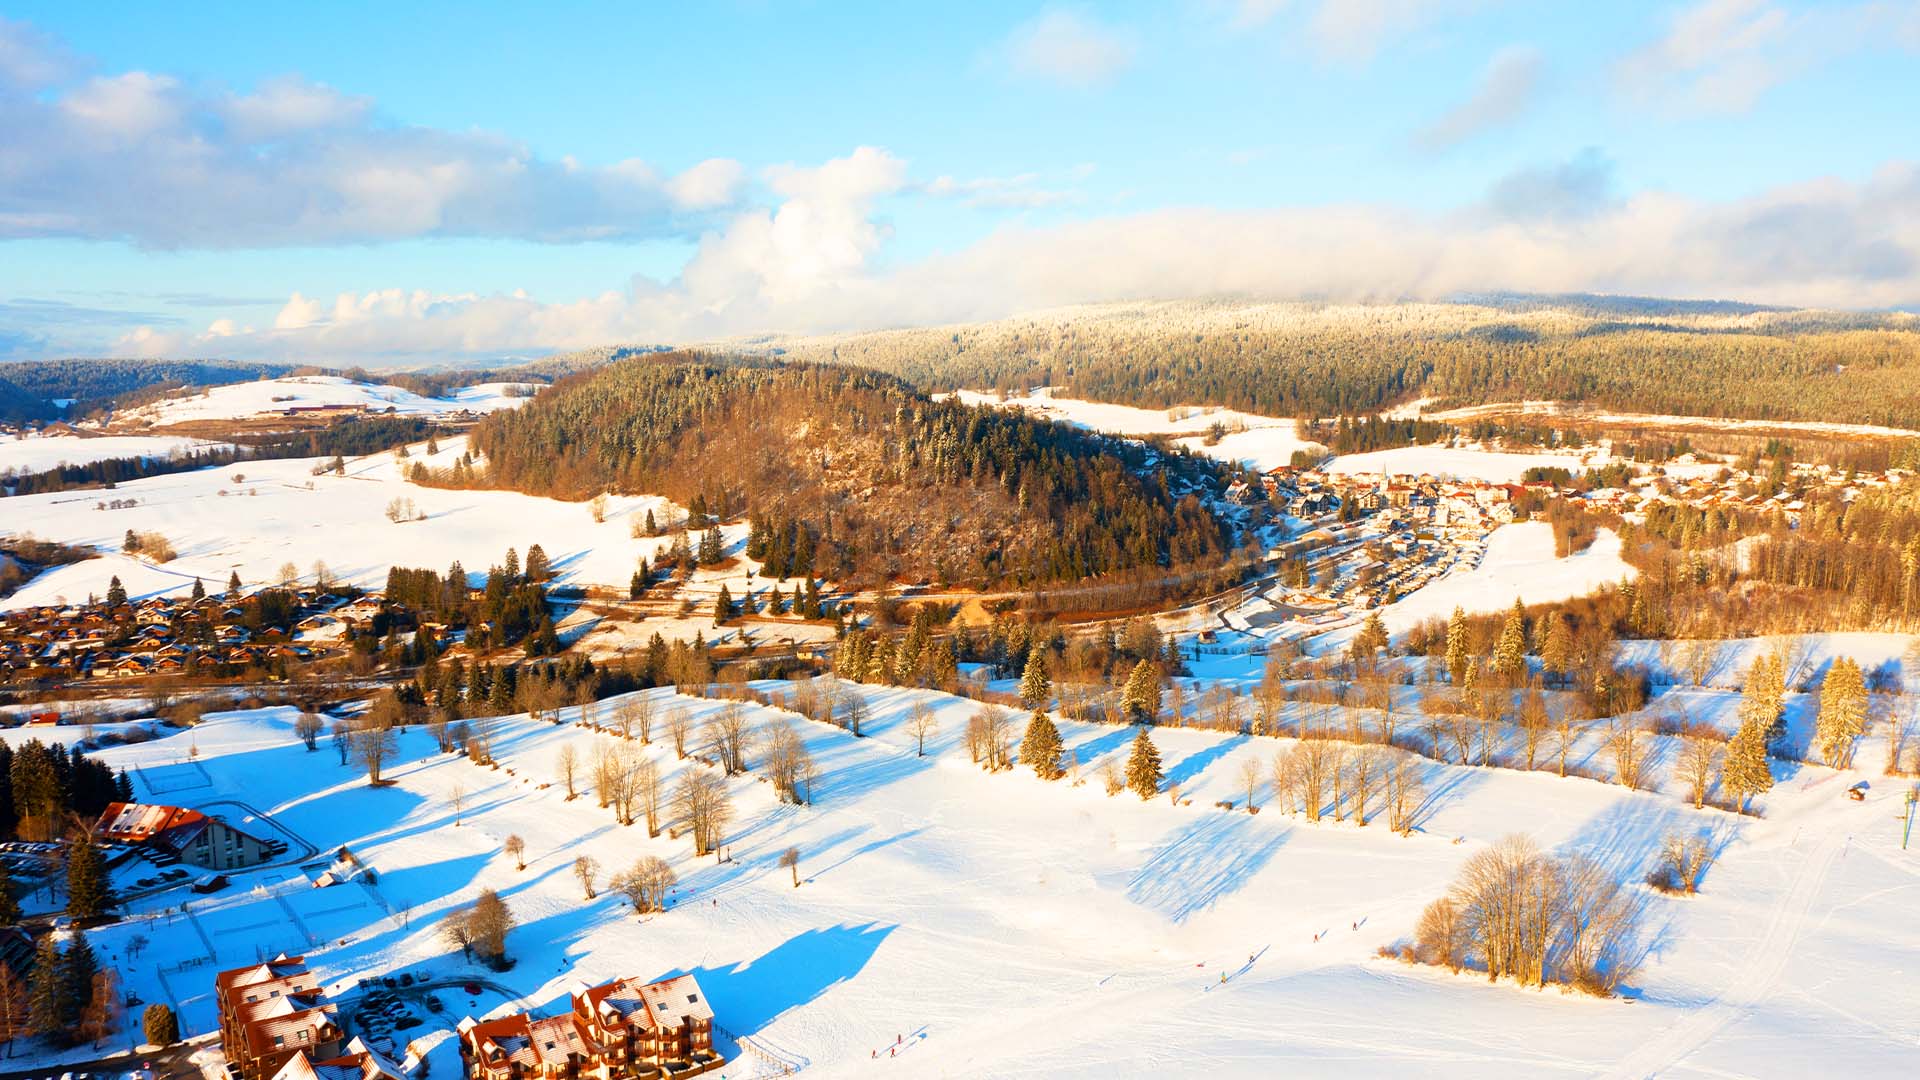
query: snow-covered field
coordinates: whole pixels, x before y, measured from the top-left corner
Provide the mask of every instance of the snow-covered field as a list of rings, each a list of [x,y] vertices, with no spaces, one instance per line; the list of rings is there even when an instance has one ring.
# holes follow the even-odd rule
[[[1191,406],[1170,410],[1155,410],[1055,396],[1049,387],[1027,396],[1010,396],[1003,400],[992,394],[961,390],[954,395],[967,404],[1012,407],[1037,415],[1111,434],[1139,436],[1163,434],[1176,436],[1175,443],[1217,459],[1244,464],[1262,471],[1289,464],[1294,451],[1319,446],[1299,436],[1296,421],[1222,408]],[[1208,430],[1217,422],[1227,431],[1213,446],[1204,442]]]
[[[484,888],[497,889],[513,910],[511,1004],[482,997],[474,1009],[553,1008],[572,980],[695,971],[736,1054],[739,1037],[772,1058],[740,1057],[727,1076],[777,1076],[777,1061],[817,1076],[1676,1076],[1903,1076],[1920,1044],[1920,932],[1909,915],[1920,896],[1920,853],[1898,849],[1899,785],[1815,767],[1783,767],[1762,821],[1691,809],[1670,789],[1636,792],[1579,777],[1425,764],[1429,806],[1415,834],[1216,809],[1216,800],[1241,801],[1240,763],[1268,761],[1287,741],[1166,727],[1152,733],[1182,800],[1106,797],[1092,768],[1126,751],[1132,730],[1061,722],[1086,784],[1041,782],[1025,769],[989,775],[970,765],[960,737],[973,704],[935,692],[858,686],[871,709],[866,738],[751,705],[753,721],[793,723],[823,768],[813,807],[782,806],[754,775],[731,779],[730,862],[692,858],[687,841],[618,825],[589,792],[569,802],[553,768],[564,744],[588,761],[612,736],[516,717],[490,721],[501,771],[435,753],[424,730],[405,733],[385,789],[292,738],[290,709],[217,715],[187,736],[100,751],[102,761],[133,768],[141,797],[206,807],[252,825],[258,812],[321,851],[347,845],[378,872],[378,883],[311,890],[295,865],[237,875],[234,887],[202,900],[171,892],[133,901],[130,920],[92,935],[141,998],[176,1002],[190,1031],[209,1029],[212,972],[282,949],[306,953],[335,994],[370,974],[461,977],[472,971],[435,931],[439,916]],[[1555,850],[1587,853],[1644,895],[1645,965],[1624,999],[1602,1000],[1408,967],[1374,954],[1402,937],[1467,857],[1516,830]],[[1637,884],[1670,831],[1709,836],[1721,853],[1697,898],[1662,898]],[[670,859],[681,881],[670,911],[641,921],[605,888],[606,876],[648,853]],[[413,1032],[440,1076],[457,1070],[448,1028],[469,1003],[458,993],[448,1013]],[[913,701],[933,705],[941,727],[920,759],[903,723]],[[600,897],[586,901],[572,869],[580,854],[599,861]],[[656,690],[647,697],[705,718],[723,706]],[[658,744],[643,750],[668,774],[697,766]],[[790,845],[800,852],[798,889],[777,860]],[[501,852],[508,835],[525,839],[526,870]],[[124,950],[135,933],[152,943],[130,964]],[[1841,798],[1858,779],[1870,783],[1865,803]],[[1692,691],[1731,712],[1735,694]],[[468,793],[457,825],[448,793]],[[1589,742],[1575,762],[1598,764]]]
[[[1457,605],[1472,614],[1509,609],[1517,598],[1529,604],[1553,603],[1592,593],[1600,587],[1637,576],[1638,571],[1622,559],[1620,537],[1609,529],[1601,529],[1588,549],[1561,559],[1555,555],[1552,526],[1544,521],[1504,525],[1488,535],[1484,557],[1475,569],[1451,573],[1385,608],[1382,617],[1390,631],[1397,633],[1431,617],[1447,617]]]
[[[501,491],[457,491],[422,487],[404,481],[403,470],[422,460],[434,468],[449,468],[464,450],[464,438],[441,441],[439,456],[427,457],[423,442],[403,464],[388,453],[352,460],[343,476],[312,474],[328,458],[261,461],[128,482],[111,492],[85,491],[16,497],[1,503],[6,529],[117,553],[127,529],[161,532],[176,548],[179,557],[159,566],[116,553],[47,571],[1,602],[5,608],[83,602],[89,594],[104,595],[109,579],[117,574],[131,597],[186,592],[196,577],[218,589],[235,570],[249,586],[276,580],[280,566],[290,562],[305,576],[322,560],[338,579],[367,587],[383,587],[390,565],[422,566],[444,571],[455,558],[476,575],[503,557],[507,548],[542,544],[563,582],[625,584],[640,558],[665,549],[669,539],[631,539],[631,525],[650,509],[667,521],[667,502],[651,497],[611,497],[604,522],[595,522],[587,505]],[[384,513],[394,498],[410,499],[427,519],[394,523]],[[138,500],[134,507],[114,510],[95,509],[107,497]],[[743,524],[727,536],[729,544],[744,540]]]
[[[224,445],[218,442],[175,436],[108,436],[92,437],[59,434],[55,435],[0,435],[0,476],[40,472],[64,465],[77,466],[105,460],[132,458],[164,459],[190,450],[215,448]]]
[[[1875,437],[1920,437],[1920,431],[1884,426],[1821,421],[1766,420],[1695,416],[1614,412],[1551,400],[1531,400],[1520,402],[1493,403],[1424,413],[1425,418],[1448,423],[1462,423],[1485,417],[1518,413],[1626,426],[1671,427],[1693,427],[1732,432],[1802,431],[1810,433]],[[1421,415],[1417,408],[1425,400],[1403,407],[1414,410],[1412,415]]]
[[[1604,452],[1591,451],[1584,455],[1565,453],[1517,453],[1448,446],[1414,446],[1338,456],[1326,467],[1328,472],[1338,474],[1433,475],[1437,477],[1498,483],[1519,483],[1528,469],[1542,466],[1563,468],[1576,472],[1605,461]]]
[[[195,421],[238,419],[282,413],[288,409],[327,406],[361,407],[382,412],[391,409],[401,415],[439,415],[464,410],[478,412],[515,407],[528,399],[507,396],[509,386],[520,384],[493,383],[461,388],[445,399],[424,397],[398,387],[370,384],[333,376],[296,376],[217,386],[191,396],[165,399],[116,414],[118,423],[148,423],[158,428]]]

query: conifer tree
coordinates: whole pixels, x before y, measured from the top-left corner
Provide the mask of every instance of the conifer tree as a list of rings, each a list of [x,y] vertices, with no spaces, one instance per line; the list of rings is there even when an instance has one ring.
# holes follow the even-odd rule
[[[0,925],[9,926],[17,924],[21,918],[21,908],[13,892],[14,883],[10,871],[5,863],[0,863]]]
[[[1157,721],[1161,703],[1160,672],[1150,660],[1142,659],[1136,663],[1125,684],[1122,696],[1122,709],[1129,721],[1135,723],[1153,723]]]
[[[111,577],[106,596],[106,603],[109,608],[123,606],[127,601],[127,592],[116,574],[115,576]]]
[[[71,936],[60,965],[61,1001],[63,1024],[70,1029],[79,1023],[82,1012],[92,999],[95,977],[100,971],[99,959],[83,930],[76,929]]]
[[[1833,663],[1822,683],[1816,726],[1816,738],[1822,758],[1832,768],[1845,768],[1850,765],[1855,742],[1865,730],[1868,707],[1868,696],[1861,668],[1850,658],[1842,657]]]
[[[718,524],[714,524],[701,534],[698,550],[698,560],[701,564],[710,566],[720,562],[723,555],[722,535]]]
[[[1029,649],[1020,689],[1020,700],[1023,707],[1032,710],[1042,709],[1051,697],[1051,681],[1043,648],[1033,647]]]
[[[1389,645],[1390,637],[1378,610],[1370,611],[1361,629],[1353,640],[1350,647],[1351,657],[1357,662],[1371,660],[1377,651]]]
[[[67,912],[77,923],[100,918],[113,903],[108,890],[104,864],[100,850],[90,837],[83,836],[73,842],[69,853],[67,873],[68,895]]]
[[[30,1030],[39,1035],[51,1035],[64,1029],[66,996],[63,975],[63,956],[53,934],[46,934],[39,942],[29,985],[28,1022]]]
[[[1452,682],[1457,685],[1464,679],[1470,663],[1467,618],[1462,607],[1456,606],[1450,619],[1447,631],[1445,661]]]
[[[1570,668],[1572,660],[1572,640],[1571,631],[1564,615],[1556,612],[1548,615],[1546,629],[1540,648],[1542,664],[1547,672],[1564,677]]]
[[[509,584],[517,584],[521,580],[520,563],[518,553],[515,548],[510,547],[507,552],[502,570]]]
[[[231,573],[226,590],[227,598],[231,600],[238,599],[241,594],[243,586],[236,570]]]
[[[1784,683],[1783,666],[1777,654],[1767,653],[1756,660],[1748,673],[1739,710],[1743,727],[1751,720],[1758,726],[1764,746],[1777,751],[1784,733]]]
[[[1163,777],[1159,752],[1149,736],[1147,728],[1143,726],[1138,729],[1130,754],[1126,770],[1126,785],[1144,801],[1152,798],[1159,792]]]
[[[646,512],[644,529],[647,536],[652,537],[659,535],[659,531],[656,521],[653,509],[649,508]]]
[[[646,588],[646,576],[643,570],[636,569],[630,580],[629,599],[638,599],[643,595]]]
[[[1752,796],[1770,791],[1773,781],[1767,754],[1766,730],[1763,721],[1756,716],[1744,718],[1729,744],[1723,766],[1722,785],[1729,795],[1737,799],[1742,812],[1746,811]]]
[[[202,580],[197,576],[194,580],[190,593],[190,600],[197,601],[204,599],[206,595],[205,587]]]
[[[733,605],[730,592],[727,586],[723,583],[720,587],[715,603],[714,612],[714,626],[720,626],[733,615]]]
[[[1516,598],[1513,610],[1503,627],[1496,646],[1493,669],[1504,678],[1509,685],[1517,683],[1525,673],[1525,621],[1524,608],[1520,600]]]
[[[551,570],[548,558],[541,544],[535,543],[530,546],[526,555],[525,574],[526,580],[531,583],[543,583],[551,578]]]
[[[1045,711],[1035,708],[1020,746],[1019,756],[1021,763],[1030,765],[1038,776],[1045,780],[1056,780],[1064,771],[1061,767],[1062,741],[1057,729]]]

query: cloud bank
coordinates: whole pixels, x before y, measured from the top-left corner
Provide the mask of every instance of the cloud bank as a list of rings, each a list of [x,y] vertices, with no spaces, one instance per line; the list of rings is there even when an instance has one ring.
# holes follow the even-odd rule
[[[735,162],[711,159],[670,177],[637,158],[597,167],[541,158],[505,136],[382,123],[369,100],[297,78],[272,80],[248,92],[193,87],[171,76],[140,71],[80,77],[78,64],[28,27],[0,19],[0,199],[0,239],[47,237],[123,241],[147,248],[221,248],[374,242],[425,237],[506,237],[539,241],[618,240],[698,233],[705,213],[737,202],[742,169]]]
[[[1305,206],[1250,211],[1171,209],[1039,227],[1009,224],[967,249],[896,267],[884,257],[889,231],[875,213],[879,200],[912,187],[905,162],[881,149],[865,148],[816,167],[774,169],[765,179],[782,197],[776,207],[743,212],[701,238],[695,255],[675,281],[635,278],[626,289],[565,303],[541,303],[521,294],[445,296],[395,289],[317,300],[294,295],[271,327],[194,332],[146,328],[121,343],[123,351],[293,358],[445,359],[526,354],[603,344],[689,342],[768,332],[824,332],[993,318],[1057,304],[1233,294],[1354,300],[1433,299],[1465,291],[1602,292],[1708,297],[1848,308],[1912,305],[1920,300],[1920,163],[1895,161],[1860,182],[1832,178],[1779,188],[1741,201],[1716,205],[1653,191],[1622,198],[1613,192],[1611,163],[1596,150],[1503,177],[1481,200],[1449,212],[1421,213],[1372,204]]]

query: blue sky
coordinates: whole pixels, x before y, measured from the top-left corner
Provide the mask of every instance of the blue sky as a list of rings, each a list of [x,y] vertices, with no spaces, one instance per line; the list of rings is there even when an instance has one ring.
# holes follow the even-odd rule
[[[714,2],[695,4],[257,6],[10,3],[0,18],[0,288],[0,357],[132,352],[414,362],[535,353],[607,340],[672,341],[759,331],[816,331],[992,316],[1055,303],[1231,292],[1386,299],[1486,288],[1626,290],[1862,308],[1920,302],[1919,4],[1751,0],[1586,4],[1460,0],[1231,0],[1127,4]]]

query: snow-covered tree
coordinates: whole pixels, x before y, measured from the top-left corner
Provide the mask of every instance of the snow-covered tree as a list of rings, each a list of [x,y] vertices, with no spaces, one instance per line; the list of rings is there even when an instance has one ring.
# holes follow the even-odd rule
[[[1462,607],[1456,606],[1449,621],[1447,633],[1445,658],[1447,668],[1453,682],[1458,685],[1465,677],[1471,661],[1467,617]]]
[[[1038,710],[1045,706],[1051,695],[1051,679],[1043,649],[1030,647],[1020,688],[1020,700],[1023,707],[1030,710]]]
[[[1847,768],[1852,759],[1855,742],[1865,730],[1868,710],[1868,695],[1861,669],[1851,658],[1842,657],[1833,663],[1822,683],[1816,727],[1816,738],[1823,761],[1835,768]]]
[[[1513,610],[1505,623],[1495,648],[1493,670],[1502,677],[1507,685],[1513,685],[1519,682],[1526,669],[1525,613],[1522,602],[1516,598]]]
[[[1147,727],[1140,727],[1133,742],[1126,770],[1126,780],[1128,788],[1136,793],[1143,801],[1152,798],[1159,792],[1163,777],[1160,755],[1148,732]]]
[[[1065,772],[1061,767],[1062,741],[1057,729],[1045,711],[1035,708],[1018,751],[1021,763],[1031,766],[1039,777],[1045,780],[1055,780]]]
[[[1122,709],[1129,721],[1136,723],[1151,723],[1156,721],[1160,709],[1161,697],[1160,673],[1152,661],[1143,659],[1137,662],[1126,680],[1121,702]]]

